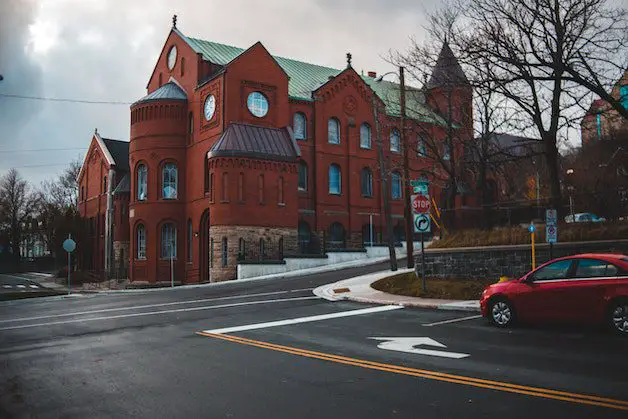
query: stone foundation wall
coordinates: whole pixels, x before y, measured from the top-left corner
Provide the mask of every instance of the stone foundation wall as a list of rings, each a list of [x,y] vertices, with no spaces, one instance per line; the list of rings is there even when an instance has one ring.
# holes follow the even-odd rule
[[[279,239],[283,239],[283,254],[297,253],[297,229],[247,226],[210,226],[210,237],[213,242],[213,253],[210,241],[210,282],[218,282],[236,279],[237,271],[238,257],[252,259],[258,258],[260,253],[260,239],[264,239],[264,253],[266,258],[280,259]],[[223,238],[227,238],[227,264],[223,267]],[[244,239],[245,247],[244,256],[240,251],[240,239]]]
[[[517,246],[503,246],[468,248],[444,249],[427,249],[425,253],[425,272],[427,278],[441,278],[478,279],[482,278],[495,279],[504,276],[519,278],[531,270],[531,247],[527,245],[519,245]],[[559,243],[553,247],[552,256],[554,258],[583,253],[628,253],[628,240],[614,241],[583,242],[569,243]],[[550,260],[550,246],[544,243],[536,247],[536,262],[537,266]],[[421,273],[421,253],[414,253],[416,272]]]
[[[117,279],[125,279],[129,277],[128,272],[129,274],[130,242],[128,241],[113,241],[113,261],[111,277]]]

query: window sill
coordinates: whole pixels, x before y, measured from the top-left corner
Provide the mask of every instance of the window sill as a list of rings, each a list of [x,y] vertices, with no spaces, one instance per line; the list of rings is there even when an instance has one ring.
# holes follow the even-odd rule
[[[298,192],[303,193],[307,193],[307,189],[302,188],[298,188]]]
[[[226,204],[230,203],[230,200],[221,200],[220,203],[222,204]]]
[[[278,203],[278,206],[280,207],[284,207],[287,205],[284,203]]]
[[[373,198],[373,195],[361,195],[362,198],[371,199]]]
[[[338,196],[342,196],[342,193],[329,192],[329,195]]]
[[[175,257],[176,258],[167,258],[161,257],[160,259],[161,261],[165,261],[170,262],[172,259],[172,261],[176,261],[179,260]]]
[[[373,148],[371,147],[360,146],[360,149],[363,150],[370,150]]]
[[[146,258],[136,258],[135,261],[138,262],[144,262],[148,259]]]

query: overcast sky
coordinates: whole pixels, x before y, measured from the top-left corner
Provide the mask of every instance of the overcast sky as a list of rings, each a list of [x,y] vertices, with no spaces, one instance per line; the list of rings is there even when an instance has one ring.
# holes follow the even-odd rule
[[[425,11],[439,1],[392,0],[181,0],[177,2],[162,0],[0,0],[0,73],[5,77],[0,83],[0,93],[43,97],[122,102],[132,102],[144,96],[146,83],[171,26],[171,15],[178,14],[178,28],[186,35],[247,48],[259,39],[274,54],[343,69],[347,50],[353,54],[353,66],[358,70],[388,71],[390,67],[382,58],[391,49],[407,49],[410,36],[422,38]],[[98,105],[0,97],[0,175],[11,167],[17,167],[22,175],[37,184],[42,180],[56,175],[73,159],[82,158],[95,127],[103,137],[129,140],[129,105]],[[28,151],[60,148],[69,149],[61,151]]]

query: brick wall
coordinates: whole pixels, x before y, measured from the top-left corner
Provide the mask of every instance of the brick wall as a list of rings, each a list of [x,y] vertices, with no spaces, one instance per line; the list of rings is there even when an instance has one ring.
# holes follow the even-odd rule
[[[297,249],[297,233],[296,229],[284,228],[277,228],[250,226],[210,226],[210,236],[213,241],[213,253],[210,245],[210,282],[218,282],[236,279],[239,248],[239,242],[241,237],[245,240],[246,253],[259,247],[259,241],[263,238],[268,252],[271,253],[275,249],[280,238],[283,238],[283,250],[285,254],[295,253]],[[227,264],[223,268],[223,262],[222,258],[223,252],[223,238],[227,238]]]
[[[442,249],[427,249],[425,253],[425,270],[427,278],[455,278],[464,279],[497,278],[503,275],[515,278],[520,277],[531,270],[531,250],[529,245],[519,245],[517,246],[503,246],[472,248]],[[583,253],[628,253],[628,240],[614,241],[565,243],[555,245],[552,253],[554,258]],[[536,260],[537,266],[550,260],[549,246],[541,243],[536,250]],[[417,272],[421,273],[421,253],[414,253]]]

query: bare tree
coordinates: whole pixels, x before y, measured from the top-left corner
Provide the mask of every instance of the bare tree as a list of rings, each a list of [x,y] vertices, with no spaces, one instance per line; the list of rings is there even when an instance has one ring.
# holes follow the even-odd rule
[[[495,92],[513,102],[527,118],[519,127],[523,130],[534,128],[543,142],[548,169],[552,207],[561,208],[561,192],[557,142],[561,131],[572,126],[593,91],[608,101],[621,115],[626,116],[626,110],[606,92],[611,80],[618,77],[617,70],[626,68],[626,10],[608,8],[606,0],[474,0],[461,3],[459,8],[464,11],[461,26],[455,31],[457,43],[462,46],[466,62],[480,61],[490,63],[485,77],[494,82]]]
[[[9,239],[13,255],[18,261],[20,256],[20,245],[23,233],[24,225],[25,220],[33,213],[34,201],[34,196],[31,192],[31,188],[28,182],[21,177],[16,169],[12,169],[0,178],[0,231],[4,231]]]

